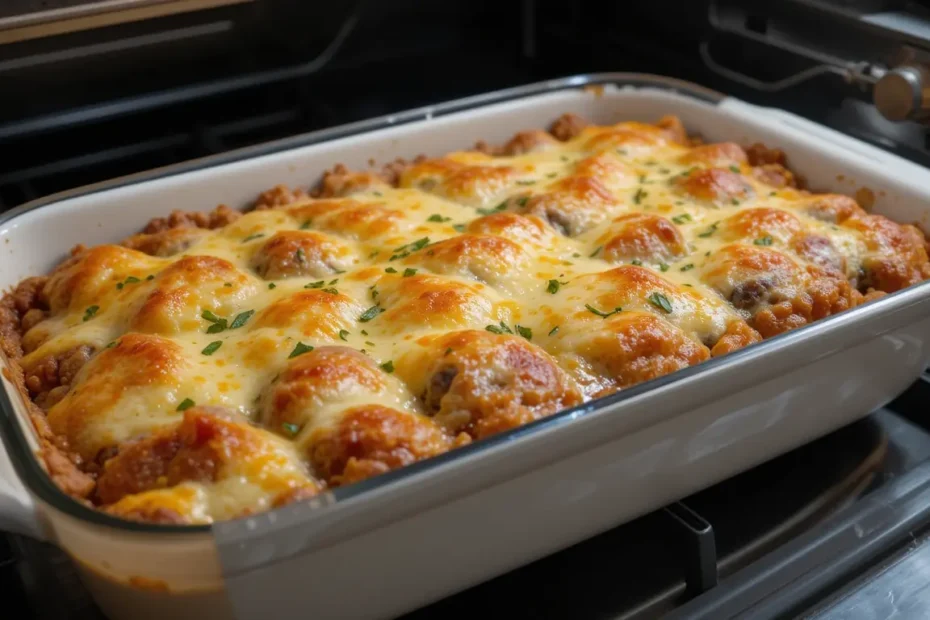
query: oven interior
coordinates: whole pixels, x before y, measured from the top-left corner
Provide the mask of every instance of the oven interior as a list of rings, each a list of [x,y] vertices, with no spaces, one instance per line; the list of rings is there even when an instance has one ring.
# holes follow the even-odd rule
[[[218,1],[198,10],[142,0],[108,3],[85,0],[14,0],[0,7],[0,84],[15,97],[0,97],[0,211],[72,187],[317,129],[505,87],[576,73],[630,71],[675,76],[760,104],[784,108],[885,148],[923,165],[930,165],[930,3],[899,0],[783,0],[767,3],[732,0],[623,2],[530,0],[508,3],[487,1],[360,0],[324,5],[296,0]],[[683,617],[723,617],[724,612],[752,613],[754,617],[829,616],[875,589],[875,576],[913,557],[930,524],[930,502],[920,509],[912,493],[930,487],[929,374],[896,400],[867,418],[768,463],[647,516],[408,615],[412,618],[472,616],[504,601],[519,601],[509,613],[518,617],[650,618],[673,612]],[[65,557],[49,545],[0,534],[0,591],[37,618],[101,618]],[[877,502],[892,508],[869,533],[881,540],[856,556],[854,543],[828,548],[842,528],[871,518]],[[804,556],[806,564],[780,562],[789,550]]]

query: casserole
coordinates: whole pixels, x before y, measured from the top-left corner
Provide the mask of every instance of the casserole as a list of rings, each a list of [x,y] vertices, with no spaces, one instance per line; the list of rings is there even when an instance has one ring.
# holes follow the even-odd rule
[[[759,345],[620,393],[609,398],[344,489],[336,489],[270,513],[204,527],[178,529],[126,524],[68,502],[37,473],[16,438],[31,431],[21,415],[7,419],[4,436],[19,471],[31,484],[27,495],[12,477],[3,512],[22,528],[34,496],[53,537],[85,568],[90,586],[110,615],[129,614],[133,598],[146,598],[144,609],[158,615],[181,600],[186,611],[221,599],[224,581],[232,605],[246,618],[264,613],[260,604],[273,591],[282,616],[301,614],[301,601],[312,595],[315,611],[326,617],[392,615],[576,541],[748,467],[867,413],[906,386],[926,363],[926,285],[919,285]],[[585,82],[611,85],[623,75],[541,84],[524,92],[510,90],[492,97],[500,104],[434,119],[477,102],[467,101],[387,119],[391,123],[426,116],[429,120],[315,146],[250,159],[196,173],[127,186],[14,214],[6,231],[37,231],[56,217],[55,243],[17,245],[15,235],[7,236],[17,259],[3,281],[8,284],[51,266],[57,258],[49,246],[65,247],[78,242],[100,243],[131,234],[141,221],[124,206],[160,204],[161,214],[205,191],[229,204],[242,204],[267,177],[297,184],[334,160],[359,168],[371,154],[382,160],[424,151],[432,156],[462,146],[462,131],[501,143],[515,126],[542,126],[567,109],[602,123],[631,118],[653,120],[658,113],[673,113],[711,140],[778,144],[815,187],[851,193],[863,187],[877,195],[877,207],[901,222],[925,219],[925,170],[788,115],[758,109],[673,82],[629,78],[641,88],[571,89]],[[90,231],[76,224],[90,211],[107,221],[106,230]],[[372,588],[372,598],[344,597],[360,579]],[[325,571],[325,582],[303,583],[298,577]]]

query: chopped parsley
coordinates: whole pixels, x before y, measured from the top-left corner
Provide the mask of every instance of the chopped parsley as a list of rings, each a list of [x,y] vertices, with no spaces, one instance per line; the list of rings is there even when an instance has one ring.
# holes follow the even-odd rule
[[[555,279],[549,279],[546,291],[551,294],[555,294],[559,291],[561,283]]]
[[[150,281],[154,279],[155,277],[155,275],[151,274],[146,277],[146,281]]]
[[[369,334],[365,329],[361,330],[361,334],[365,336],[368,336]]]
[[[590,258],[594,258],[603,248],[603,246],[598,246],[589,256]]]
[[[240,313],[236,315],[229,327],[229,329],[236,329],[241,327],[247,323],[250,318],[254,315],[255,311],[253,310],[249,310]]]
[[[548,333],[548,336],[552,336],[556,334],[559,330],[560,328],[561,327],[557,325],[551,329]]]
[[[86,309],[82,320],[85,322],[89,320],[94,317],[99,310],[99,305],[91,305]]]
[[[389,267],[384,270],[387,273],[392,274],[396,274],[397,272],[397,270],[396,269],[392,267]]]
[[[453,352],[453,349],[450,347],[449,347],[445,350],[444,355],[447,355]]]
[[[210,334],[219,333],[227,329],[228,324],[226,319],[222,318],[211,324],[207,329],[206,333]]]
[[[285,422],[280,426],[291,436],[295,436],[300,432],[300,427],[296,424]]]
[[[392,360],[388,360],[387,362],[381,364],[380,366],[385,372],[389,373],[393,373],[394,371],[394,365]]]
[[[639,259],[633,259],[630,261],[632,265],[640,266],[642,265],[642,261]]]
[[[403,277],[410,277],[416,274],[417,273],[417,269],[413,268],[406,268],[403,273]]]
[[[452,217],[445,217],[439,214],[431,214],[426,220],[430,222],[435,222],[442,223],[450,221]]]
[[[359,318],[359,322],[369,322],[375,318],[385,310],[379,305],[374,305],[366,310]]]
[[[739,199],[733,198],[732,197],[731,202],[732,204],[738,206],[740,203]]]
[[[648,196],[648,192],[644,191],[640,186],[637,190],[633,197],[633,202],[637,205],[641,203],[642,199]]]
[[[771,246],[773,242],[772,236],[767,235],[766,236],[756,239],[752,242],[756,245],[763,246]]]
[[[719,222],[714,222],[716,223],[711,224],[707,230],[703,232],[698,234],[698,237],[706,238],[712,236],[716,232]]]
[[[739,167],[735,165],[730,165],[729,168],[732,172],[736,173],[740,173],[741,171]]]
[[[522,326],[518,324],[515,327],[518,334],[524,338],[528,340],[532,340],[532,329],[528,327]]]
[[[314,350],[314,347],[310,345],[307,345],[299,341],[287,358],[290,359],[312,351]]]
[[[552,179],[550,178],[554,178],[558,175],[557,174],[556,172],[552,172],[547,174],[546,173],[546,177]]]
[[[528,185],[532,185],[536,183],[536,180],[519,180],[515,182],[519,185],[528,186]]]
[[[311,283],[309,283],[302,288],[309,289],[317,289],[321,288],[325,285],[325,281],[321,280],[320,281],[316,281]]]
[[[339,292],[336,288],[332,287],[328,287],[330,288],[326,288],[322,289],[322,291],[332,295],[337,295],[340,293]]]
[[[128,276],[124,281],[117,284],[117,289],[122,290],[126,284],[130,284],[137,283],[141,281],[140,279],[134,276]],[[149,277],[154,277],[153,275]]]
[[[491,215],[498,212],[505,210],[507,205],[507,199],[496,206],[490,209],[486,208],[478,208],[477,211],[480,214],[484,216]]]
[[[409,256],[410,254],[419,250],[427,246],[430,242],[429,237],[425,237],[408,244],[406,244],[394,250],[394,254],[388,259],[391,261]]]
[[[683,272],[688,271],[694,268],[694,264],[692,262],[681,267],[679,270]]]
[[[186,398],[177,406],[176,411],[182,412],[192,407],[196,404],[191,398]]]
[[[504,333],[511,334],[515,333],[501,320],[498,325],[488,325],[485,329],[490,332],[497,334],[502,334]]]
[[[300,229],[303,230],[309,229],[311,226],[312,222],[313,221],[308,219],[301,224]]]
[[[213,341],[206,346],[201,352],[204,355],[210,356],[219,349],[223,345],[222,341]]]
[[[665,272],[668,271],[669,267],[669,265],[663,262],[664,263],[660,263],[659,266],[661,272]]]
[[[666,313],[672,313],[672,307],[671,303],[665,295],[661,293],[655,292],[648,297],[648,301],[654,306],[662,310]]]
[[[298,263],[303,264],[305,260],[303,250],[300,248],[298,248],[295,253],[295,258]]]
[[[518,206],[522,208],[526,206],[527,202],[529,201],[529,197],[525,196],[519,198],[515,201]]]
[[[452,227],[458,232],[464,232],[466,228],[466,224],[456,224]]]
[[[678,215],[672,218],[672,221],[676,224],[682,224],[686,222],[692,221],[691,215],[687,213]]]
[[[265,236],[264,233],[255,233],[248,236],[242,240],[242,244]]]
[[[231,287],[234,285],[230,282],[225,282],[224,285],[224,287]]]
[[[332,280],[327,283],[331,286],[334,285],[338,283],[338,278],[336,278]]]
[[[119,342],[115,340],[113,341],[112,341],[105,346],[106,349],[115,347],[118,343]]]
[[[341,329],[338,334],[339,338],[344,341],[347,341],[347,336],[351,333],[347,330],[343,329]]]
[[[270,282],[272,283],[269,283],[267,288],[270,290],[276,288],[276,284],[274,282]]]
[[[622,311],[622,307],[617,307],[611,311],[607,312],[604,312],[588,304],[585,304],[585,308],[589,311],[596,315],[606,319],[607,318]]]

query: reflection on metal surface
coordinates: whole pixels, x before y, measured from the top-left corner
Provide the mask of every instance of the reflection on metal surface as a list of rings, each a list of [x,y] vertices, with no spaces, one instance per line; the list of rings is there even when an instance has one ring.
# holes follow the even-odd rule
[[[58,8],[9,14],[10,9],[7,5],[0,14],[0,44],[4,44],[102,27],[229,5],[240,4],[254,0],[109,0],[97,2],[84,2]]]

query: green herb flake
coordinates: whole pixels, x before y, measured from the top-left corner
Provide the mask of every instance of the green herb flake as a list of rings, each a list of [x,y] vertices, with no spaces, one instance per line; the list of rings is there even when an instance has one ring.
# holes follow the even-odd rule
[[[118,343],[119,342],[115,340],[113,341],[112,341],[105,346],[107,349],[115,347]]]
[[[753,244],[760,246],[771,246],[773,242],[772,236],[767,235],[766,236],[753,240]]]
[[[466,228],[466,224],[456,224],[452,227],[458,232],[464,232]]]
[[[445,350],[444,355],[448,355],[453,352],[453,348],[449,347]]]
[[[557,175],[557,173],[556,172],[553,172],[546,174],[546,177],[551,179],[556,177]]]
[[[740,202],[738,199],[734,198],[732,200],[731,198],[731,203],[736,206],[737,206],[741,203]]]
[[[548,333],[548,336],[552,336],[556,334],[559,330],[560,328],[561,327],[557,325],[551,329]]]
[[[595,308],[589,304],[585,304],[585,308],[589,311],[596,315],[606,319],[616,313],[622,312],[622,307],[617,307],[611,311],[607,312],[604,312]]]
[[[361,330],[361,334],[365,336],[368,336],[369,334],[365,329]]]
[[[92,305],[87,308],[86,309],[82,319],[84,323],[94,317],[99,310],[99,305]]]
[[[242,244],[265,236],[264,233],[255,233],[248,236],[242,240]]]
[[[520,180],[516,181],[517,185],[528,186],[528,185],[532,185],[536,183],[536,180]]]
[[[595,257],[600,253],[603,248],[603,246],[599,246],[589,255],[590,259]]]
[[[682,224],[692,221],[692,218],[690,214],[685,213],[679,215],[672,218],[672,221],[676,224]]]
[[[669,265],[665,263],[660,263],[659,266],[661,272],[667,272],[669,269]]]
[[[255,312],[254,310],[249,310],[240,313],[236,315],[229,327],[231,329],[236,329],[241,327],[245,325]]]
[[[281,424],[283,430],[292,437],[296,436],[300,432],[300,427],[296,424],[285,422]]]
[[[413,268],[406,268],[403,273],[401,277],[410,277],[416,274],[417,273],[417,269]]]
[[[488,325],[484,328],[488,331],[497,334],[501,334],[504,332],[503,331],[499,326],[495,325]]]
[[[641,203],[642,199],[648,196],[648,192],[644,191],[640,186],[637,190],[633,197],[633,202],[638,205]]]
[[[322,291],[332,295],[339,295],[339,291],[335,288],[333,287],[330,287],[322,289]]]
[[[314,346],[307,345],[299,341],[297,344],[290,354],[289,353],[288,359],[294,358],[303,354],[308,353],[314,350]]]
[[[211,324],[205,332],[209,334],[219,333],[226,330],[228,324],[226,319],[222,318]]]
[[[694,264],[692,262],[681,267],[679,270],[683,272],[688,271],[694,268]]]
[[[387,273],[392,274],[396,274],[397,272],[397,270],[396,269],[392,267],[389,267],[384,270]]]
[[[716,223],[711,224],[707,230],[703,232],[698,234],[698,237],[706,238],[712,236],[716,232],[719,222],[714,222]]]
[[[524,196],[519,198],[515,201],[518,206],[522,208],[525,207],[529,200],[529,197]]]
[[[338,283],[338,278],[336,278],[328,282],[328,285],[332,286]]]
[[[303,264],[305,260],[303,250],[300,248],[298,248],[295,253],[295,259],[298,263]]]
[[[351,333],[347,330],[343,329],[341,329],[338,334],[339,338],[343,341],[347,341],[347,336]]]
[[[376,346],[375,343],[369,341],[365,341],[364,344],[370,347],[374,347]]]
[[[730,165],[729,168],[732,172],[739,174],[741,171],[738,165]]]
[[[435,222],[442,223],[450,221],[452,217],[445,217],[439,214],[431,214],[426,220],[430,222]]]
[[[359,318],[359,322],[369,322],[375,318],[385,310],[379,305],[374,305],[366,310]]]
[[[222,341],[213,341],[206,346],[201,352],[203,355],[210,356],[219,349],[223,345]]]
[[[777,196],[777,191],[771,191],[769,194],[770,197],[774,197]]]
[[[546,291],[551,294],[555,294],[559,291],[561,283],[555,279],[549,279]]]
[[[380,366],[385,372],[389,373],[389,374],[394,372],[394,365],[392,360],[388,360],[388,361],[381,364]]]
[[[484,216],[491,215],[495,213],[500,212],[506,209],[507,203],[507,199],[491,209],[486,208],[478,208],[477,211],[480,214]]]
[[[177,406],[176,411],[182,412],[192,407],[196,404],[191,398],[186,398]]]
[[[270,290],[275,289],[277,285],[274,283],[272,282],[268,284],[267,288]]]
[[[150,281],[154,279],[155,277],[155,275],[153,274],[151,274],[146,277],[146,281]]]
[[[308,219],[301,224],[299,228],[302,230],[306,230],[310,228],[312,224],[312,220]]]
[[[302,288],[309,289],[318,289],[322,288],[325,284],[325,281],[321,280],[320,281],[316,281],[311,283],[309,283]]]
[[[631,262],[632,265],[640,266],[642,265],[642,261],[639,259],[632,259]]]
[[[374,196],[378,197],[382,197],[383,195],[382,193],[378,191],[374,191],[373,194]]]
[[[234,285],[230,282],[225,282],[224,285],[224,287],[230,287],[230,288]]]
[[[202,318],[212,323],[219,322],[221,319],[215,315],[215,314],[208,310],[204,310],[201,315]]]
[[[648,297],[648,301],[654,306],[662,310],[666,313],[672,313],[672,305],[668,298],[663,293],[654,292]]]
[[[529,341],[531,341],[533,336],[531,328],[527,327],[517,324],[515,327],[518,334]]]

